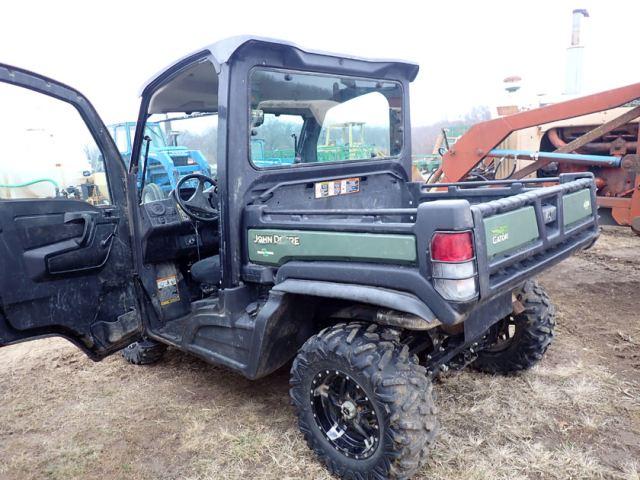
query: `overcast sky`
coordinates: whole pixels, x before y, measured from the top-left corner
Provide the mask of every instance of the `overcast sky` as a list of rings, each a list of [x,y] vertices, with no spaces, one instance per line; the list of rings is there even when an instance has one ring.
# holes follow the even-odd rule
[[[74,86],[91,99],[106,123],[134,119],[137,109],[139,88],[150,76],[177,58],[224,37],[241,34],[254,34],[291,40],[304,47],[376,57],[396,57],[420,63],[420,72],[412,90],[412,116],[414,124],[423,124],[445,118],[453,119],[475,105],[494,105],[502,94],[502,78],[520,74],[529,92],[559,94],[563,89],[565,53],[571,35],[571,11],[575,8],[587,8],[591,16],[583,22],[585,53],[585,90],[593,91],[640,81],[640,67],[637,62],[638,40],[636,23],[640,17],[640,0],[445,1],[440,2],[388,0],[384,1],[247,1],[136,1],[74,2],[61,0],[41,2],[22,0],[3,3],[0,35],[0,61],[37,71]]]

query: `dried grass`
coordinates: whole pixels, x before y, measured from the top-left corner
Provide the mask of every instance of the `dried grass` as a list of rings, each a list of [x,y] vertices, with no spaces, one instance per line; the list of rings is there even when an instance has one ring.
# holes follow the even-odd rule
[[[117,356],[95,364],[61,339],[49,339],[0,349],[0,476],[3,480],[56,479],[185,479],[194,480],[260,478],[273,479],[330,478],[300,437],[288,398],[287,371],[254,382],[172,350],[161,364],[149,367],[132,367]],[[469,371],[451,374],[436,384],[442,429],[429,464],[416,478],[437,480],[598,479],[640,480],[640,371],[623,367],[606,343],[626,342],[614,333],[621,330],[633,338],[640,338],[635,310],[606,303],[610,294],[598,296],[597,291],[586,299],[576,288],[560,291],[560,326],[557,340],[542,363],[526,374],[508,377],[493,377]],[[602,315],[590,309],[616,310],[612,335],[592,328],[594,337],[584,339],[584,321],[602,322]],[[584,270],[584,265],[601,265],[578,258],[566,263],[566,269]],[[564,281],[565,272],[545,278],[555,288]],[[594,272],[584,271],[585,278],[592,282]],[[623,267],[635,270],[634,263]]]

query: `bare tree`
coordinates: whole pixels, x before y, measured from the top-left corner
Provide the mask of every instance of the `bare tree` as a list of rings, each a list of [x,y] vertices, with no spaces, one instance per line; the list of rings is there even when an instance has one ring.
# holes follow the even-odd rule
[[[437,139],[443,129],[454,127],[468,128],[477,123],[491,118],[490,109],[486,106],[475,106],[459,119],[451,121],[447,120],[440,120],[430,125],[413,127],[412,132],[412,151],[414,155],[427,154],[431,154]]]

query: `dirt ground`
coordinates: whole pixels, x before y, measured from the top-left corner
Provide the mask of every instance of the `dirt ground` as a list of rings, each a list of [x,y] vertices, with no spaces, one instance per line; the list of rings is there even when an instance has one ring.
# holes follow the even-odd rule
[[[160,363],[149,367],[128,366],[118,354],[95,364],[62,339],[47,339],[0,349],[0,479],[126,479],[330,478],[301,440],[288,399],[286,370],[254,383],[174,350]],[[494,377],[467,371],[447,376],[436,384],[442,429],[433,456],[418,478],[441,479],[640,479],[640,319],[636,310],[640,287],[640,239],[624,229],[609,228],[594,248],[557,266],[541,278],[559,308],[557,338],[542,363],[526,374],[513,377]]]

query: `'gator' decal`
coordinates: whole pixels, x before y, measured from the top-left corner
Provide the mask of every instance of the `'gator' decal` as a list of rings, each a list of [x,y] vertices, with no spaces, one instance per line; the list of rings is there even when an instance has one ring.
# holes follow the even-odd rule
[[[534,207],[528,206],[520,209],[489,217],[484,220],[486,246],[488,256],[493,257],[500,254],[515,250],[532,242],[538,239],[539,235]]]

